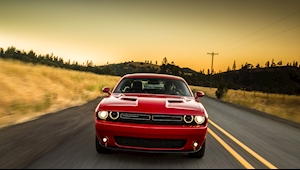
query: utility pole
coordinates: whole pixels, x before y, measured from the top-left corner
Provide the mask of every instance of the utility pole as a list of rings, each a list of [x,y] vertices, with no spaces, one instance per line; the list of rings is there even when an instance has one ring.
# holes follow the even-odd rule
[[[211,52],[213,53],[208,53],[206,54],[212,55],[212,59],[211,70],[211,75],[213,72],[213,61],[214,55],[218,55],[218,53]]]

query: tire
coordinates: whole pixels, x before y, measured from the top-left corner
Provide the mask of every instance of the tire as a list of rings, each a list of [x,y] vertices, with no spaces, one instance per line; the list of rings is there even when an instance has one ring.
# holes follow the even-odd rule
[[[96,150],[98,153],[107,153],[110,151],[108,149],[103,147],[104,146],[101,146],[97,137],[98,136],[95,136],[95,140]]]
[[[205,140],[200,150],[194,153],[189,153],[188,155],[193,158],[202,158],[203,157],[205,153],[206,142]]]

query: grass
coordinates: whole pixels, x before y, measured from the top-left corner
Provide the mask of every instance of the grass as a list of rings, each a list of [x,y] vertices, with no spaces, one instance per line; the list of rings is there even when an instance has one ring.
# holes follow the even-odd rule
[[[227,94],[221,99],[223,100],[232,103],[244,106],[258,110],[275,116],[296,122],[296,123],[300,123],[300,112],[299,108],[300,104],[300,96],[293,95],[271,94],[264,93],[255,91],[250,92],[241,90],[228,90]],[[191,86],[192,90],[195,91],[199,90],[204,92],[208,96],[216,98],[215,93],[218,88],[201,87],[195,86]]]
[[[23,122],[34,119],[46,113],[49,113],[64,109],[69,107],[83,104],[104,94],[101,90],[104,86],[108,86],[113,89],[120,77],[114,76],[101,75],[85,72],[76,71],[39,65],[35,65],[18,61],[0,59],[0,95],[1,93],[0,102],[0,128],[10,125]]]
[[[87,72],[83,72],[50,67],[41,65],[35,65],[18,61],[0,59],[0,107],[0,128],[11,125],[35,119],[42,115],[58,111],[66,108],[83,104],[100,96],[106,95],[101,90],[104,86],[108,86],[112,89],[121,77],[115,76],[100,75]],[[227,94],[222,100],[238,104],[252,108],[274,115],[300,123],[300,96],[295,96],[272,94],[268,94],[257,92],[246,92],[239,90],[228,90]],[[203,87],[195,86],[191,86],[193,91],[201,90],[208,96],[216,98],[215,95],[216,88]]]

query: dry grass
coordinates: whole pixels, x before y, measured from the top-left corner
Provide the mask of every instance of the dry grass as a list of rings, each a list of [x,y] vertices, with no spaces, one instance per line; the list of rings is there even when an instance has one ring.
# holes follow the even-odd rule
[[[98,75],[92,73],[68,70],[59,68],[55,68],[46,66],[36,65],[9,60],[4,60],[0,59],[0,95],[1,93],[0,102],[0,128],[9,125],[23,122],[34,119],[43,114],[57,111],[69,107],[83,104],[104,94],[101,90],[105,85],[113,88],[121,77],[115,76]]]
[[[299,108],[300,104],[300,96],[290,95],[269,94],[260,92],[253,91],[251,92],[239,90],[228,90],[227,94],[226,94],[222,100],[233,103],[252,108],[273,115],[299,123],[300,123],[300,112]],[[215,93],[217,89],[215,88],[192,86],[190,87],[195,91],[199,90],[204,92],[208,96],[216,98]]]

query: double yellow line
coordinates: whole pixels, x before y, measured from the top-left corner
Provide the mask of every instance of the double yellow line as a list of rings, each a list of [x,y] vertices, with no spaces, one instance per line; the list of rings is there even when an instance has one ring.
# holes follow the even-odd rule
[[[269,162],[263,158],[255,152],[245,145],[238,140],[223,129],[213,122],[214,121],[209,120],[210,125],[211,124],[228,137],[233,141],[236,143],[250,154],[258,160],[269,168],[272,169],[279,169],[273,165]],[[217,135],[211,130],[208,127],[208,131],[221,145],[238,160],[245,168],[250,169],[256,169],[249,163],[241,156],[235,151],[225,142]]]

